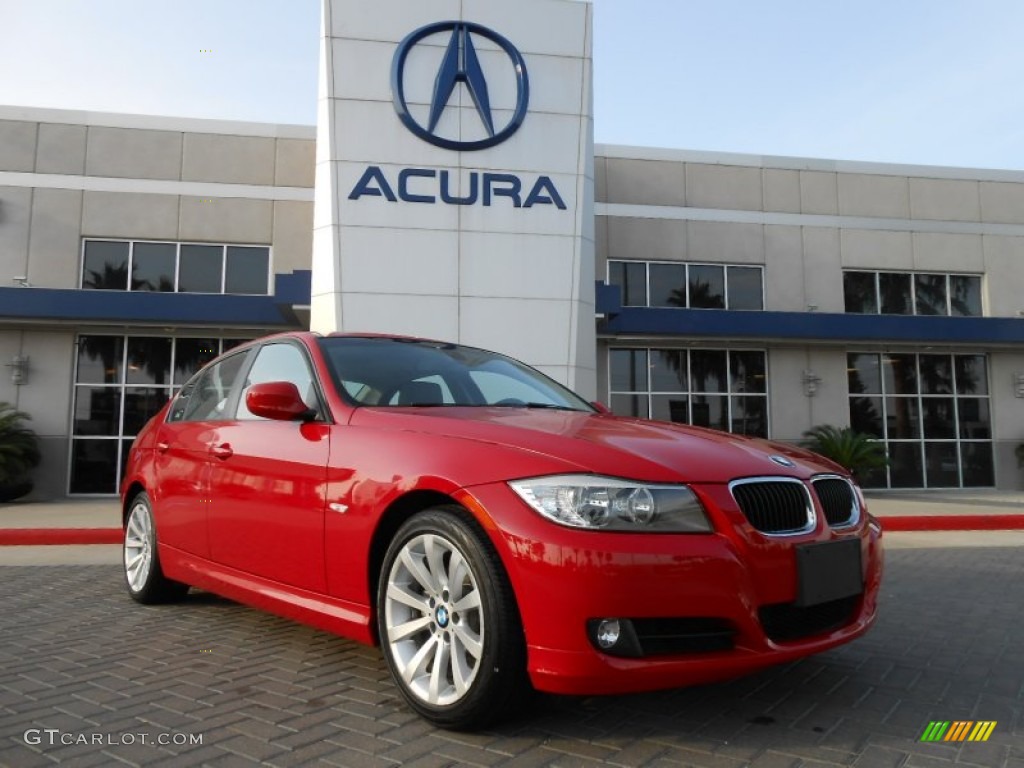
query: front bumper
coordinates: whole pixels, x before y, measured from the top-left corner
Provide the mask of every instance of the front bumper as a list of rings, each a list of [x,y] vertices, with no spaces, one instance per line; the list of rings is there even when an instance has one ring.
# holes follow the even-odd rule
[[[541,691],[580,695],[623,693],[683,686],[730,678],[832,648],[864,634],[875,621],[883,563],[880,528],[866,513],[853,529],[832,531],[819,514],[815,530],[799,536],[769,537],[755,531],[742,515],[725,486],[691,486],[703,502],[716,532],[712,534],[627,534],[572,530],[547,521],[530,509],[503,483],[468,488],[460,500],[484,522],[507,570],[517,599],[528,646],[528,670],[534,686]],[[860,539],[864,594],[847,602],[848,609],[841,621],[791,640],[771,639],[763,621],[764,609],[800,614],[788,608],[797,598],[796,545],[850,538]],[[588,621],[605,618],[648,619],[702,618],[724,620],[733,628],[732,649],[621,659],[598,650],[588,636]]]

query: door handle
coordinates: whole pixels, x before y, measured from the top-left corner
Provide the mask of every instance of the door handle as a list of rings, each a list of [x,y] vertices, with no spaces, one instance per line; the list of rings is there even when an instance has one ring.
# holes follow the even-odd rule
[[[170,447],[170,443],[162,441],[158,442],[156,447],[159,453],[166,453]]]
[[[230,458],[233,454],[233,450],[228,442],[223,444],[212,446],[210,451],[213,456],[219,459],[224,460]]]

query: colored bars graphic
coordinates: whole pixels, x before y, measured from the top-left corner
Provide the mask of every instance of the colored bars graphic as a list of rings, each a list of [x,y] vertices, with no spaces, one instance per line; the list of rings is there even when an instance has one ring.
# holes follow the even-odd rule
[[[923,742],[953,742],[974,741],[978,742],[987,741],[997,725],[997,721],[931,721],[919,740]]]

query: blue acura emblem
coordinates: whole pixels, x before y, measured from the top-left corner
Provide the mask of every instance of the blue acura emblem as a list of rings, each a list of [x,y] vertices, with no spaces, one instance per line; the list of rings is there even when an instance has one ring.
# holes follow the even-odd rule
[[[529,83],[525,61],[514,45],[501,35],[479,24],[457,21],[444,21],[425,26],[411,33],[399,44],[392,62],[391,81],[394,106],[399,117],[409,130],[424,140],[442,148],[459,151],[480,150],[495,146],[507,140],[519,129],[527,114],[529,99]],[[426,37],[449,31],[451,35],[441,66],[437,74],[431,99],[428,124],[424,127],[410,114],[405,92],[405,68],[410,51]],[[511,120],[500,131],[495,128],[487,82],[473,40],[474,35],[489,40],[503,50],[510,60],[515,71],[517,92],[516,104]],[[487,137],[479,140],[457,141],[436,134],[437,126],[459,82],[464,84],[473,101]]]

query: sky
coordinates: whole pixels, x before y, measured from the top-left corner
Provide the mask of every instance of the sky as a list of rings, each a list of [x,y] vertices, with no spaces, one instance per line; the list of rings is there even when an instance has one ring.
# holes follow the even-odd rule
[[[600,143],[774,155],[983,168],[1024,169],[1024,46],[1020,43],[1024,6],[1020,0],[659,0],[594,0],[595,140]],[[0,0],[0,104],[303,124],[315,123],[320,0]]]

